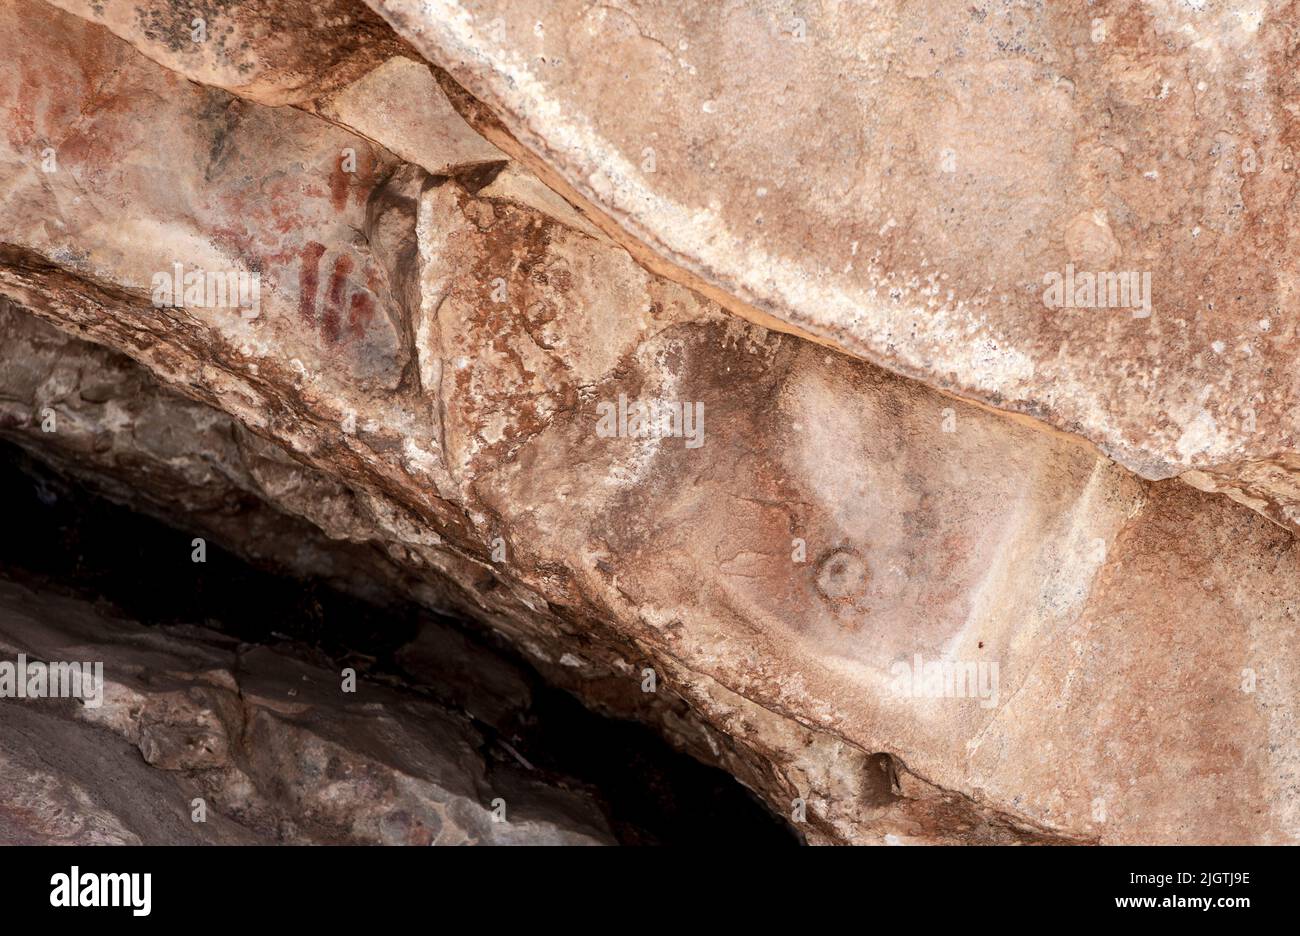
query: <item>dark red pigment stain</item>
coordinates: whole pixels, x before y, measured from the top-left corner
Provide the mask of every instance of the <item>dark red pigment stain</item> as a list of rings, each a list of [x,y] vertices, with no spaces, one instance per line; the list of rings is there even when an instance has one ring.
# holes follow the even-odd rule
[[[329,179],[331,203],[335,211],[342,212],[347,205],[350,192],[356,205],[363,205],[374,183],[375,160],[373,154],[363,149],[355,153],[355,172],[349,172],[343,168],[344,158],[342,154],[334,160]]]
[[[325,250],[322,244],[310,241],[303,249],[299,280],[300,296],[299,300],[300,316],[307,322],[314,325],[316,297],[319,285],[319,264]]]
[[[352,257],[343,253],[336,259],[328,291],[322,325],[322,333],[331,344],[337,342],[340,336],[343,293],[347,278],[353,267]]]
[[[321,316],[317,319],[317,300],[320,289],[320,269],[325,250],[322,244],[312,241],[302,248],[299,278],[299,309],[301,318],[311,326],[316,327],[329,344],[337,344],[344,333],[343,311],[347,308],[346,330],[350,340],[361,339],[371,324],[376,310],[376,302],[373,288],[377,283],[373,270],[367,268],[366,273],[372,288],[368,289],[348,282],[356,263],[351,255],[341,254],[335,258],[324,298]]]
[[[343,169],[340,160],[335,160],[334,167],[330,176],[330,183],[331,203],[336,211],[342,211],[347,204],[348,192],[351,181],[351,174]]]
[[[369,293],[358,291],[351,296],[349,311],[349,330],[353,339],[359,339],[364,334],[372,319],[375,310],[373,298]]]

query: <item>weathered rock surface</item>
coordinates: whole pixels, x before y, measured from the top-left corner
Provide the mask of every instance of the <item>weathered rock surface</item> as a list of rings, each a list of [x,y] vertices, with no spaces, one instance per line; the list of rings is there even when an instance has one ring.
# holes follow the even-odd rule
[[[107,4],[94,0],[51,0],[53,5],[97,23],[131,43],[152,60],[195,81],[271,106],[302,103],[331,94],[359,79],[407,47],[375,13],[353,0],[290,0],[273,5],[235,3],[184,4],[161,0]]]
[[[306,104],[308,109],[383,146],[401,158],[438,176],[505,162],[508,157],[472,129],[453,108],[426,63],[401,56],[394,56],[355,82],[330,95]]]
[[[651,2],[628,6],[496,0],[370,0],[395,28],[492,111],[480,129],[589,209],[643,260],[757,321],[798,332],[943,389],[1083,435],[1136,474],[1158,480],[1194,470],[1190,483],[1227,494],[1287,525],[1300,523],[1294,463],[1300,451],[1297,390],[1289,375],[1295,354],[1297,146],[1295,2],[1010,4],[742,4]],[[1078,279],[1079,308],[1046,306],[1047,274],[1065,275],[1068,264],[1083,274],[1150,274],[1149,306],[1117,307],[1119,290],[1091,299]]]
[[[229,91],[240,98],[271,105],[292,104],[361,136],[434,175],[468,175],[505,166],[509,157],[469,126],[441,90],[438,74],[359,0],[341,0],[330,5],[304,4],[286,10],[277,5],[238,5],[199,17],[208,30],[210,14],[217,12],[217,38],[200,38],[183,10],[170,3],[153,1],[105,6],[74,1],[57,5],[94,23],[103,24],[152,59],[195,82]],[[597,237],[605,236],[564,200],[527,173],[515,170],[499,173],[493,196],[526,204]],[[322,50],[321,31],[327,36]]]
[[[405,582],[433,582],[441,601],[503,634],[598,705],[621,706],[646,673],[691,704],[679,740],[733,772],[783,813],[801,814],[809,841],[1293,842],[1300,838],[1296,549],[1290,533],[1228,499],[1138,478],[1082,440],[995,413],[727,312],[750,306],[895,369],[1088,435],[1137,472],[1156,477],[1223,462],[1227,441],[1177,455],[1186,428],[1114,404],[1126,329],[1166,329],[1139,339],[1171,401],[1201,377],[1178,349],[1210,321],[1071,314],[1070,353],[1045,355],[1036,330],[1020,345],[1025,244],[1060,220],[1050,202],[1083,167],[1065,144],[1049,177],[1031,176],[1048,133],[1004,96],[1047,79],[1022,59],[1054,49],[1035,38],[1063,12],[972,20],[975,38],[1008,27],[1017,38],[995,65],[986,45],[939,30],[929,43],[969,41],[970,57],[910,42],[917,27],[884,10],[881,33],[823,23],[823,40],[860,63],[882,145],[843,137],[848,95],[812,81],[843,63],[811,47],[751,85],[747,63],[726,95],[728,17],[692,19],[693,39],[600,7],[579,22],[562,6],[517,31],[527,6],[423,18],[394,2],[380,5],[393,24],[500,115],[521,158],[604,212],[607,236],[636,235],[635,256],[518,194],[537,184],[518,168],[437,175],[304,110],[265,107],[180,81],[98,27],[15,0],[0,6],[0,38],[14,67],[0,96],[6,116],[0,294],[62,330],[129,355],[160,382],[227,416],[250,447],[280,446],[273,483],[252,473],[258,496],[338,539],[380,543]],[[256,317],[231,308],[154,306],[149,283],[176,261],[188,268],[259,270],[263,285]],[[11,427],[34,438],[42,406],[78,410],[84,371],[61,392],[48,378],[13,380]],[[935,181],[907,109],[928,95],[953,105],[940,125],[962,168]],[[653,188],[638,173],[580,161],[625,158],[647,100],[674,109],[654,138]],[[678,403],[674,436],[631,438],[610,410],[649,400]],[[612,78],[589,62],[628,62],[622,138],[585,109]],[[1111,236],[1145,261],[1160,233],[1144,197]],[[1096,98],[1078,77],[1036,98],[1052,121]],[[961,696],[923,677],[942,660],[984,675]],[[906,48],[910,66],[883,72],[849,42]],[[940,287],[926,313],[889,312],[891,283],[908,309],[931,271]],[[760,231],[740,223],[756,210],[737,178],[774,204]],[[500,16],[509,44],[477,46],[485,11]],[[694,133],[696,111],[759,141]],[[1261,381],[1286,347],[1257,340],[1252,353]],[[826,159],[839,152],[866,164],[829,180]],[[1096,253],[1111,242],[1077,224],[1069,237]],[[998,140],[1025,150],[1024,164],[995,162]],[[790,121],[780,133],[755,109],[760,100]],[[590,122],[581,136],[555,131],[575,114]],[[1071,247],[1056,244],[1032,255],[1064,263]],[[1223,44],[1225,71],[1251,47]],[[55,147],[58,171],[40,171],[43,145]],[[1040,213],[1017,221],[1007,206],[1019,199]],[[1196,259],[1210,286],[1230,273]],[[357,174],[337,170],[347,149],[359,155]],[[1060,315],[1034,318],[1034,329],[1064,328]],[[456,101],[500,146],[513,144]],[[963,186],[940,203],[928,184]],[[709,80],[712,111],[690,95]],[[150,137],[155,120],[182,146]],[[813,94],[825,117],[806,127]],[[1133,102],[1134,127],[1155,113]],[[1277,251],[1256,258],[1285,269]]]
[[[480,566],[449,553],[437,557],[445,573],[432,577],[370,512],[368,499],[292,458],[227,415],[162,386],[130,358],[65,334],[0,298],[0,434],[52,468],[111,501],[185,529],[175,544],[188,555],[196,534],[222,544],[246,560],[292,576],[322,581],[379,607],[410,600],[439,615],[472,619],[526,641],[533,665],[545,672],[550,683],[571,689],[601,711],[654,723],[675,744],[713,762],[726,743],[692,717],[669,686],[653,694],[642,693],[626,660],[615,667],[587,666],[577,675],[566,640],[512,621],[528,608],[497,591]],[[401,654],[409,669],[478,718],[494,724],[504,693],[487,691],[505,682],[491,657],[467,655],[460,642],[440,631],[426,634]]]
[[[433,588],[421,592],[394,575],[395,567],[380,554],[341,538],[330,539],[324,529],[339,535],[348,524],[327,520],[356,510],[347,488],[309,471],[223,413],[166,389],[129,358],[69,336],[0,298],[0,435],[67,475],[74,476],[106,498],[165,521],[181,517],[192,534],[231,544],[246,560],[278,563],[287,573],[316,576],[378,605],[393,591],[422,596],[426,604],[436,607]],[[306,522],[292,513],[293,504],[310,503],[316,522]],[[280,510],[265,508],[272,499]]]
[[[148,630],[128,621],[104,617],[82,602],[37,594],[0,581],[0,657],[7,660],[101,663],[102,695],[79,698],[0,698],[0,844],[302,843],[441,844],[603,844],[613,840],[596,804],[576,793],[540,786],[518,770],[485,765],[479,752],[484,742],[472,724],[425,700],[361,680],[355,693],[344,693],[340,675],[261,647],[249,647],[204,629]],[[504,803],[503,821],[494,820],[494,799]]]

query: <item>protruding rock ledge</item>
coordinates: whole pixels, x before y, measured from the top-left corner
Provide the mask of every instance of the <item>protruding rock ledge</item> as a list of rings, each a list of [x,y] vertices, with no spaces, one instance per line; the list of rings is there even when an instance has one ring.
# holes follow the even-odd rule
[[[641,3],[635,11],[577,2],[370,0],[396,30],[491,110],[493,141],[589,209],[644,262],[764,325],[795,331],[939,388],[1082,435],[1134,472],[1151,480],[1202,470],[1294,529],[1294,474],[1274,469],[1300,451],[1299,398],[1289,375],[1295,354],[1297,174],[1293,5],[1277,0],[1240,10],[1163,2],[1122,8],[1050,3],[1032,8],[890,2],[870,9],[739,5],[720,12],[712,2]]]

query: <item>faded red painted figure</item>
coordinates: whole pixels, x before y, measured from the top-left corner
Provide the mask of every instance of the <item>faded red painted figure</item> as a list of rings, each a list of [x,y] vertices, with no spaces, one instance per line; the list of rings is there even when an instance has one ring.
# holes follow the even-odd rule
[[[313,241],[302,248],[299,275],[299,313],[303,321],[317,328],[330,344],[334,344],[344,337],[342,310],[347,307],[346,336],[353,341],[363,336],[374,316],[376,275],[367,261],[365,271],[368,287],[348,281],[356,265],[352,254],[342,253],[334,257],[329,282],[322,301],[319,297],[321,266],[325,253],[324,245]]]

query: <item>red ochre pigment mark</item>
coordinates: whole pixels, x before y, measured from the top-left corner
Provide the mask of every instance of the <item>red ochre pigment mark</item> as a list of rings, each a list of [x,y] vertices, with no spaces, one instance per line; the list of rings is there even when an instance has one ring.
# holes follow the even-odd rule
[[[343,169],[341,159],[335,159],[334,167],[330,177],[330,183],[331,203],[336,211],[342,211],[346,206],[351,179],[351,174]]]
[[[44,71],[40,73],[28,62],[20,62],[19,79],[14,105],[8,108],[9,119],[6,134],[11,144],[17,149],[25,148],[36,140],[36,116],[45,113],[41,105],[50,88],[62,88],[63,83],[50,84],[50,75]],[[38,159],[41,155],[41,148],[38,147],[35,154]]]
[[[319,283],[319,264],[325,250],[322,244],[310,241],[303,249],[299,278],[299,303],[300,315],[306,322],[314,324],[316,299]]]
[[[358,166],[353,191],[353,201],[359,206],[364,206],[375,186],[375,176],[376,162],[375,153],[364,151],[358,154]]]
[[[370,293],[362,291],[356,291],[351,297],[349,309],[349,329],[352,339],[358,339],[362,337],[369,326],[375,312],[374,299]]]
[[[353,268],[353,261],[350,255],[342,254],[336,259],[329,286],[321,325],[324,336],[331,343],[337,342],[340,336],[343,294],[347,279]]]
[[[341,150],[333,162],[329,175],[330,202],[335,211],[340,212],[346,210],[350,194],[354,203],[361,206],[365,204],[375,184],[376,159],[374,154],[365,148],[355,148],[355,162],[353,171],[348,171],[343,167],[346,157]]]

